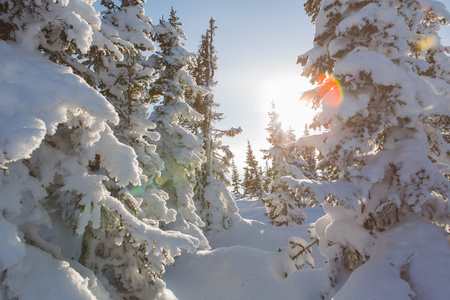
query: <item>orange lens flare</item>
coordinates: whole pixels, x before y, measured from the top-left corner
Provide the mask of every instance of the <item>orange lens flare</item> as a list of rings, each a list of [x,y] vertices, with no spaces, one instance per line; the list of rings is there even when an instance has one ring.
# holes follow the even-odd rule
[[[318,95],[322,100],[323,105],[334,107],[339,106],[342,102],[344,98],[344,94],[340,83],[337,78],[331,75],[331,76],[327,74],[323,74],[317,78],[318,82],[322,84],[316,89]]]

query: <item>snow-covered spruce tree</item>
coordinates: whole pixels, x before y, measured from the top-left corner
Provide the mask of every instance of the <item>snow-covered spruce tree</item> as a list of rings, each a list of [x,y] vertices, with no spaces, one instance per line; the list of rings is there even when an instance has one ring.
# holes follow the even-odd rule
[[[244,177],[242,181],[243,195],[243,196],[247,196],[249,192],[245,192],[250,188],[251,178],[251,176],[249,168],[245,167],[244,168]]]
[[[240,194],[241,180],[239,174],[234,158],[232,160],[232,167],[231,165],[232,170],[232,174],[231,178],[233,189],[233,194],[236,195]]]
[[[263,159],[270,163],[270,183],[268,187],[268,196],[262,200],[266,207],[268,217],[270,218],[270,224],[276,226],[290,226],[301,223],[306,218],[306,214],[301,206],[301,202],[296,199],[295,192],[291,191],[286,183],[281,179],[285,176],[291,176],[295,177],[299,172],[297,167],[289,163],[289,158],[290,154],[286,147],[289,136],[284,132],[278,119],[278,115],[276,111],[275,103],[272,101],[271,110],[269,113],[269,123],[266,129],[269,134],[267,140],[270,144],[270,148],[266,150],[261,150],[264,154]]]
[[[155,34],[155,39],[161,49],[150,58],[156,62],[156,66],[159,77],[151,86],[150,95],[159,101],[155,106],[150,118],[156,125],[155,131],[159,133],[161,137],[157,144],[157,152],[163,161],[165,166],[160,182],[160,186],[168,195],[168,207],[177,210],[176,222],[168,224],[168,228],[179,230],[184,233],[194,236],[199,239],[201,248],[209,248],[208,242],[201,229],[205,225],[196,209],[194,201],[195,171],[205,160],[204,150],[202,149],[201,140],[184,126],[187,123],[200,120],[202,116],[193,109],[187,102],[185,97],[186,91],[197,93],[201,90],[195,83],[193,78],[188,74],[186,67],[192,54],[187,52],[181,43],[185,36],[175,10],[172,9],[169,20],[165,21],[161,20],[159,25],[154,26]]]
[[[275,144],[280,146],[286,143],[286,136],[285,132],[281,129],[281,123],[278,119],[279,116],[276,111],[276,106],[273,100],[271,103],[271,109],[268,114],[269,118],[269,122],[268,127],[265,128],[269,135],[266,139],[269,143],[271,149]],[[262,149],[260,150],[263,154],[263,159],[266,164],[266,177],[268,182],[267,187],[275,178],[275,173],[273,167],[272,157],[270,154],[270,149]]]
[[[111,72],[106,72],[105,79],[101,81],[102,91],[115,108],[120,118],[120,122],[114,129],[120,141],[132,147],[138,156],[138,160],[145,176],[138,187],[130,187],[129,191],[131,195],[141,198],[139,207],[144,213],[143,217],[169,223],[174,217],[174,210],[167,210],[165,203],[168,195],[157,187],[161,179],[161,171],[163,167],[163,163],[156,151],[155,141],[159,139],[159,134],[152,131],[156,125],[149,120],[149,105],[151,98],[149,94],[149,86],[155,79],[155,73],[153,65],[143,53],[143,51],[155,51],[150,35],[153,31],[151,20],[145,16],[141,1],[137,2],[123,1],[122,7],[104,14],[102,21],[104,27],[111,27],[104,32],[119,32],[120,41],[115,42],[123,54],[123,59],[118,61],[110,60],[115,66],[110,66]]]
[[[316,170],[316,164],[317,160],[314,149],[313,147],[308,147],[302,151],[300,151],[297,149],[290,149],[287,151],[286,160],[288,164],[293,166],[294,168],[291,167],[292,176],[300,178],[304,176],[308,178],[314,179],[318,177]],[[286,133],[287,137],[286,138],[287,144],[293,143],[297,140],[295,131],[290,127]],[[305,123],[305,130],[303,136],[309,136],[309,131]],[[302,169],[301,173],[298,169]],[[287,145],[284,146],[287,147]]]
[[[259,171],[258,162],[254,154],[249,140],[248,142],[246,156],[246,167],[244,167],[244,178],[242,184],[244,191],[243,196],[248,196],[252,197],[255,196],[261,199],[263,191],[262,190],[262,182],[261,175]]]
[[[217,59],[214,43],[214,38],[217,27],[212,17],[209,22],[209,26],[202,38],[200,48],[191,66],[191,74],[198,85],[205,89],[207,93],[202,92],[195,94],[195,100],[192,107],[203,116],[203,119],[195,123],[197,134],[202,140],[204,152],[206,156],[206,160],[198,171],[197,177],[197,184],[195,190],[195,199],[197,208],[202,219],[206,224],[205,231],[210,232],[216,232],[229,228],[237,217],[237,209],[233,197],[226,187],[231,185],[226,175],[229,171],[233,155],[228,146],[224,145],[220,139],[224,136],[232,137],[243,131],[239,128],[232,128],[228,130],[221,130],[216,128],[215,124],[224,118],[222,113],[217,112],[216,108],[220,105],[214,101],[213,90],[217,83],[214,76],[217,69]]]
[[[166,205],[167,193],[158,188],[163,163],[156,152],[154,142],[160,135],[151,131],[156,125],[149,120],[149,85],[154,79],[154,69],[142,51],[153,51],[154,47],[150,37],[153,32],[151,20],[146,16],[141,4],[145,1],[122,1],[117,4],[113,1],[103,1],[106,10],[102,12],[101,36],[85,57],[83,64],[89,66],[96,72],[96,86],[114,107],[119,116],[119,123],[112,128],[116,137],[123,143],[134,149],[142,174],[138,183],[121,188],[112,181],[108,182],[108,188],[112,194],[119,198],[132,214],[157,230],[151,239],[140,239],[133,236],[120,220],[112,219],[108,231],[90,230],[84,237],[80,263],[104,273],[114,282],[122,297],[155,297],[163,290],[164,284],[160,279],[166,265],[171,263],[178,253],[171,250],[167,245],[176,242],[161,234],[160,224],[174,221],[176,213],[175,209],[168,209]],[[96,158],[101,161],[102,157]]]
[[[87,52],[96,36],[96,32],[100,29],[100,19],[89,1],[75,0],[58,1],[52,0],[32,1],[20,0],[16,1],[0,0],[0,10],[1,14],[0,21],[0,34],[3,40],[15,40],[30,48],[36,47],[51,60],[59,64],[72,67],[73,70],[77,70],[78,68],[85,69],[78,60],[77,56]],[[82,77],[90,84],[94,82],[92,71],[80,73],[74,71],[77,75],[83,75]],[[69,16],[69,20],[64,18]],[[70,12],[73,14],[66,14]]]
[[[8,128],[1,137],[2,157],[2,168],[8,169],[1,178],[1,201],[3,235],[16,236],[17,242],[2,253],[2,271],[6,271],[2,284],[9,298],[20,298],[26,295],[50,295],[57,299],[78,294],[83,298],[109,298],[108,294],[94,274],[72,259],[79,259],[86,263],[94,253],[103,256],[93,264],[87,264],[98,275],[108,268],[108,275],[114,275],[113,283],[122,297],[139,297],[144,290],[146,295],[159,295],[165,285],[159,278],[167,264],[184,249],[194,250],[199,240],[174,232],[163,232],[150,220],[146,220],[131,210],[130,203],[116,197],[111,188],[124,187],[130,184],[139,185],[144,175],[132,148],[118,141],[108,124],[119,124],[119,119],[112,106],[98,93],[72,72],[82,75],[93,86],[96,82],[95,74],[86,70],[74,57],[83,57],[95,42],[104,41],[99,35],[101,21],[90,3],[75,0],[61,4],[55,1],[27,2],[2,2],[1,16],[2,22],[9,24],[10,31],[2,35],[8,42],[2,42],[2,65],[9,66],[8,72],[3,74],[0,101],[2,108],[2,128]],[[91,253],[85,251],[87,237],[99,241]],[[106,288],[116,297],[117,290],[99,276]],[[43,58],[42,53],[54,62],[72,67],[72,69],[58,66]],[[114,243],[113,255],[108,253]],[[31,268],[40,272],[27,272]],[[17,281],[19,277],[26,280]]]
[[[134,158],[132,151],[117,141],[107,125],[107,121],[118,121],[113,109],[104,98],[93,90],[67,68],[58,66],[44,58],[39,52],[30,50],[18,43],[0,41],[1,64],[6,71],[0,74],[1,133],[0,138],[1,166],[4,171],[0,175],[0,235],[3,241],[0,257],[0,268],[2,272],[0,293],[7,299],[18,299],[43,295],[48,299],[60,299],[68,296],[89,299],[107,299],[109,295],[93,273],[73,260],[79,255],[81,240],[77,237],[83,234],[87,225],[100,227],[101,207],[109,207],[116,204],[103,184],[105,176],[89,174],[89,163],[95,159],[96,154],[111,158],[111,150],[118,153],[116,159],[103,162],[105,169],[115,173],[115,178],[124,184],[136,181],[139,177],[139,170],[131,163],[131,169],[120,171],[120,162],[132,163]],[[48,241],[50,236],[54,237],[52,242]]]
[[[270,165],[269,164],[269,160],[266,159],[265,162],[265,167],[263,171],[261,172],[262,176],[262,185],[264,193],[268,193],[270,184],[273,180],[272,169]],[[267,150],[261,149],[262,153],[263,152]]]
[[[89,4],[79,1],[64,6],[53,1],[32,2],[28,1],[1,1],[0,20],[8,26],[2,27],[1,55],[2,65],[0,96],[2,132],[0,139],[2,172],[0,182],[1,237],[5,241],[10,241],[3,245],[1,254],[2,288],[1,294],[11,299],[47,293],[57,299],[66,296],[92,298],[109,296],[103,288],[99,288],[97,293],[90,289],[98,283],[92,273],[70,259],[78,254],[80,248],[69,245],[77,240],[61,218],[70,223],[76,233],[81,234],[89,223],[99,226],[100,205],[111,200],[102,182],[105,177],[89,174],[89,162],[94,160],[96,154],[110,155],[110,150],[119,152],[118,160],[133,162],[133,153],[115,139],[106,123],[107,120],[118,121],[113,109],[98,93],[91,89],[69,69],[58,66],[44,58],[41,53],[46,48],[63,53],[67,51],[82,52],[88,49],[93,29],[99,22],[94,10]],[[118,181],[124,183],[137,180],[139,173],[134,164],[126,171],[120,172],[116,163],[104,163],[106,169],[114,173]],[[48,242],[45,227],[52,228],[63,235],[55,234],[54,243]],[[89,285],[82,283],[86,276]],[[29,272],[36,269],[40,272]]]
[[[320,175],[316,172],[317,162],[320,159],[316,155],[314,147],[308,146],[310,147],[305,147],[299,151],[297,149],[293,149],[290,153],[295,153],[294,159],[293,164],[301,168],[302,172],[301,171],[302,175],[309,179],[320,179]],[[306,123],[303,135],[305,137],[309,136],[310,132],[307,124]],[[295,135],[290,135],[289,142],[295,142],[296,140]],[[300,158],[300,160],[296,159],[295,158]]]
[[[315,234],[320,240],[319,249],[326,258],[330,284],[322,293],[325,298],[343,299],[358,298],[359,291],[364,291],[364,297],[374,299],[445,299],[450,292],[447,282],[450,277],[450,254],[444,228],[448,226],[450,219],[449,196],[450,186],[447,175],[449,170],[448,129],[450,90],[448,79],[449,61],[434,29],[440,25],[446,25],[450,17],[443,5],[435,1],[420,0],[390,1],[337,1],[322,0],[320,10],[310,4],[321,1],[308,1],[307,7],[315,18],[316,30],[313,49],[298,58],[304,69],[304,74],[320,85],[310,94],[313,106],[320,108],[312,127],[325,129],[325,133],[300,138],[296,144],[300,148],[306,145],[314,146],[323,157],[319,164],[324,182],[309,180],[291,181],[292,187],[296,186],[299,198],[310,199],[323,205],[326,215],[315,223]],[[428,40],[434,40],[436,44],[430,45]],[[383,278],[382,288],[378,278]]]

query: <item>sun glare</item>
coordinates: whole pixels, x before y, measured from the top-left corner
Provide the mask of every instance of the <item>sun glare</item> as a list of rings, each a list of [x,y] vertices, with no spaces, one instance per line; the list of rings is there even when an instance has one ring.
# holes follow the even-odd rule
[[[290,128],[294,129],[297,137],[303,136],[305,123],[310,123],[312,120],[315,113],[307,103],[306,101],[301,101],[300,98],[302,93],[312,88],[312,86],[307,79],[296,73],[292,74],[275,74],[262,80],[260,90],[261,98],[264,104],[261,108],[265,110],[266,114],[270,111],[272,100],[275,104],[276,110],[279,116],[279,120],[282,124],[282,129],[287,130]]]

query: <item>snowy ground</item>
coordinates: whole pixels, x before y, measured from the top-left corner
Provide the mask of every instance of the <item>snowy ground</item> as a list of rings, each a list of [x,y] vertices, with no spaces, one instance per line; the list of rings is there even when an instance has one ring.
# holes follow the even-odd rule
[[[182,255],[173,266],[169,266],[163,278],[169,290],[166,299],[192,300],[217,300],[240,299],[250,300],[297,299],[313,300],[322,298],[322,292],[328,277],[324,264],[324,259],[315,246],[312,254],[315,260],[315,270],[307,265],[298,272],[288,254],[288,239],[293,236],[298,236],[308,240],[308,228],[320,217],[325,215],[321,207],[307,209],[308,218],[305,225],[294,227],[278,227],[270,226],[267,218],[263,215],[265,211],[264,206],[258,201],[244,199],[236,201],[243,219],[229,230],[209,238],[212,250]],[[415,299],[420,300],[448,300],[450,293],[450,249],[446,239],[448,233],[436,226],[414,217],[406,219],[390,230],[380,233],[371,253],[371,259],[354,271],[341,287],[334,291],[333,299],[342,300],[380,299],[385,300]],[[358,238],[357,229],[348,227],[347,230],[353,238]]]
[[[290,299],[302,293],[304,297],[307,290],[320,290],[320,288],[310,289],[311,285],[320,284],[321,280],[316,277],[322,274],[313,270],[305,271],[310,266],[306,266],[298,273],[288,254],[288,239],[293,236],[299,236],[309,241],[308,229],[313,222],[324,214],[322,208],[311,208],[307,210],[308,218],[305,225],[294,227],[275,227],[270,225],[268,218],[264,216],[265,210],[264,205],[258,201],[245,198],[237,201],[242,220],[228,231],[209,237],[211,247],[211,251],[201,251],[195,254],[184,254],[176,261],[174,266],[169,266],[163,279],[176,298],[181,300],[218,299]],[[315,247],[312,254],[316,261],[316,268],[321,268],[325,262]],[[319,295],[311,295],[311,300]]]

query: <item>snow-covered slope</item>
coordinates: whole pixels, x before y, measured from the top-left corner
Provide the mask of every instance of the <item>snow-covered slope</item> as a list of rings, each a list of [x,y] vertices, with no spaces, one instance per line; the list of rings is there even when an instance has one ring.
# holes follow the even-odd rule
[[[168,267],[163,279],[167,284],[166,298],[185,300],[207,300],[254,299],[261,300],[284,299],[321,300],[329,281],[327,266],[315,244],[312,253],[315,260],[315,270],[306,264],[301,270],[297,270],[288,253],[288,239],[294,235],[309,241],[308,230],[316,220],[324,215],[322,208],[306,208],[308,218],[306,224],[293,227],[275,227],[270,225],[265,213],[264,205],[256,199],[243,198],[237,202],[242,219],[229,230],[209,237],[212,250],[200,251],[195,254],[184,254],[176,260],[175,265]],[[359,300],[364,299],[412,299],[425,299],[446,300],[450,294],[449,277],[450,261],[450,249],[442,237],[444,233],[442,229],[413,218],[401,223],[394,229],[383,232],[375,244],[369,261],[355,269],[348,279],[328,292],[327,299]],[[404,236],[412,237],[406,242]],[[398,279],[399,271],[402,275]]]
[[[320,298],[320,291],[321,277],[324,273],[318,270],[308,270],[310,266],[305,266],[302,272],[296,272],[296,267],[288,252],[288,239],[293,236],[299,236],[308,239],[308,232],[309,224],[293,227],[276,227],[269,225],[269,219],[264,215],[265,209],[262,203],[254,199],[243,198],[237,202],[242,219],[230,229],[209,238],[212,250],[198,252],[194,254],[184,254],[176,261],[174,266],[168,267],[163,279],[176,298],[182,300],[197,299],[289,299],[297,295],[303,294],[306,299]],[[312,208],[307,211],[309,218],[306,222],[313,222],[319,217],[323,215],[323,210],[319,208]],[[319,253],[315,248],[316,267],[321,267],[324,263]]]

